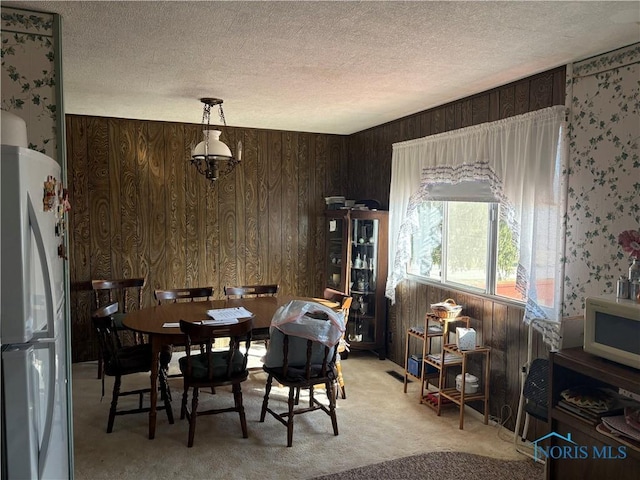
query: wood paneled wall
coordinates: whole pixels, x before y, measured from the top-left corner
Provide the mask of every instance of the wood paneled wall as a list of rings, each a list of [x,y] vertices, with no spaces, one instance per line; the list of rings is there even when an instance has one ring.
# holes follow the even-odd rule
[[[349,137],[348,189],[349,199],[371,198],[379,200],[384,209],[388,208],[391,171],[392,144],[399,142],[493,121],[555,105],[565,105],[565,66],[555,69],[445,105],[409,116],[354,134]],[[396,305],[390,306],[387,326],[388,358],[400,365],[404,365],[405,333],[410,326],[421,325],[430,304],[450,298],[465,306],[463,313],[473,318],[473,328],[480,332],[482,341],[492,347],[490,411],[493,416],[504,419],[511,415],[505,426],[514,429],[519,394],[520,368],[526,361],[528,330],[522,321],[523,309],[461,292],[427,285],[414,281],[405,281],[396,290]],[[548,353],[546,346],[534,335],[534,356],[546,357]],[[536,438],[542,427],[533,421],[528,438]]]
[[[319,294],[324,276],[324,195],[343,195],[355,199],[377,199],[388,209],[393,143],[496,120],[553,105],[564,104],[566,70],[562,67],[348,136],[342,136],[230,127],[223,132],[222,140],[232,146],[243,140],[243,166],[213,186],[187,163],[190,150],[201,134],[199,125],[66,115],[70,199],[73,207],[69,217],[72,294],[72,350],[74,362],[96,359],[97,353],[90,326],[92,298],[87,282],[93,278],[146,277],[145,304],[151,305],[153,288],[212,285],[220,298],[224,285],[252,283],[280,283],[282,293]],[[387,334],[389,359],[403,366],[405,329],[421,323],[430,303],[451,297],[466,307],[463,313],[471,317],[484,342],[492,347],[491,414],[500,418],[507,417],[505,406],[511,409],[511,420],[505,424],[512,429],[517,407],[520,367],[526,359],[527,331],[523,325],[521,309],[471,295],[409,281],[399,286],[396,304],[390,308]],[[535,353],[546,356],[545,346],[536,340]],[[529,437],[534,439],[539,427],[534,424]]]
[[[73,361],[83,361],[97,358],[97,345],[92,340],[90,314],[93,304],[89,281],[96,278],[118,278],[145,277],[144,305],[152,305],[154,289],[213,285],[216,298],[221,296],[225,285],[264,283],[279,283],[283,294],[319,295],[323,287],[324,252],[324,196],[343,193],[347,155],[346,137],[341,136],[228,127],[221,139],[233,147],[241,139],[243,144],[242,165],[213,185],[188,164],[190,149],[202,136],[199,125],[68,115],[66,119],[69,189],[72,208],[69,216]]]
[[[375,199],[380,201],[384,210],[388,209],[391,168],[392,144],[470,126],[493,121],[555,105],[565,105],[565,68],[564,66],[504,86],[380,125],[354,134],[349,137],[348,190],[349,198],[360,199]]]

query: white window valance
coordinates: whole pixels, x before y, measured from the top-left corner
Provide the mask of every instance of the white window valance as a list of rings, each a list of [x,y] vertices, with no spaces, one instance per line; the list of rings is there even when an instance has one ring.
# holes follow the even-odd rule
[[[417,205],[427,200],[499,201],[501,205],[501,213],[516,235],[520,253],[520,263],[518,267],[518,281],[527,303],[525,319],[541,318],[559,320],[562,288],[561,263],[564,230],[562,223],[566,194],[566,156],[563,138],[566,110],[564,106],[555,106],[502,120],[399,143],[393,144],[391,186],[390,190],[389,265],[386,294],[394,303],[396,286],[406,277],[406,266],[410,258],[411,236],[416,224]],[[560,294],[552,306],[538,304],[535,289],[539,279],[546,278],[553,276],[556,289]]]

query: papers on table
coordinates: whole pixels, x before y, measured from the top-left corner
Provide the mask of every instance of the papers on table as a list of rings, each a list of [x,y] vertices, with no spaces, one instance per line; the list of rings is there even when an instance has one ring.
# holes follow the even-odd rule
[[[238,323],[238,318],[229,318],[231,319],[218,320],[212,319],[193,322],[202,325],[215,325],[220,326],[236,324]],[[163,324],[163,328],[179,328],[180,324],[177,322],[167,322]]]
[[[207,311],[207,315],[211,317],[215,321],[219,322],[229,320],[236,320],[235,324],[239,318],[245,318],[250,317],[254,315],[243,307],[237,307],[233,308],[213,309]]]
[[[207,311],[207,314],[211,319],[196,322],[205,325],[220,325],[220,326],[236,324],[238,323],[238,319],[250,317],[254,314],[242,307],[237,307],[235,308],[212,309]],[[169,328],[176,328],[180,326],[178,322],[165,322],[162,327]]]

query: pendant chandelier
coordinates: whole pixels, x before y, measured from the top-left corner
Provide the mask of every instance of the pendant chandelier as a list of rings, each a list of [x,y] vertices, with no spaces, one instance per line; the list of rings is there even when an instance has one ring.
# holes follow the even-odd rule
[[[216,98],[201,98],[201,101],[204,105],[202,123],[204,139],[196,145],[192,152],[190,162],[195,166],[199,173],[214,183],[219,178],[228,174],[241,162],[242,144],[239,140],[235,157],[233,156],[229,147],[220,140],[221,131],[216,129],[211,129],[210,120],[211,108],[218,105],[220,120],[226,128],[226,122],[222,106],[223,100]]]

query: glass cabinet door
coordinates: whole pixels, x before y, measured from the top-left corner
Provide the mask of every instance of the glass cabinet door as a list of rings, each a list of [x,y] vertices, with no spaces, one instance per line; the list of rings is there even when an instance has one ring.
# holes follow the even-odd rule
[[[346,325],[345,338],[352,350],[375,350],[382,360],[386,355],[387,315],[388,303],[384,293],[387,270],[387,259],[388,243],[387,239],[388,221],[388,211],[345,209],[325,211],[326,228],[325,235],[327,253],[324,286],[347,294],[353,298]]]
[[[376,341],[376,281],[378,273],[378,238],[379,220],[356,218],[351,220],[350,237],[351,257],[349,291],[353,299],[350,316],[350,320],[347,326],[347,338],[349,342],[363,342],[368,343]]]
[[[345,286],[346,281],[345,276],[348,251],[345,244],[346,228],[344,217],[336,216],[327,218],[328,231],[327,232],[327,246],[328,250],[327,261],[327,270],[326,287],[341,291],[342,292],[346,291]]]

